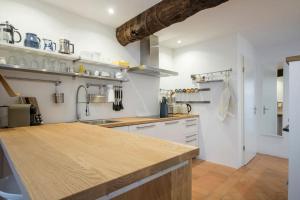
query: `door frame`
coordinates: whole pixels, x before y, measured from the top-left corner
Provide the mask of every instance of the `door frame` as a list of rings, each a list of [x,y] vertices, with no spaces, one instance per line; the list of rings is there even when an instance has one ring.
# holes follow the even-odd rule
[[[252,160],[254,159],[257,152],[255,154],[248,162],[246,159],[246,149],[245,122],[245,68],[246,70],[245,61],[245,56],[243,55],[240,56],[241,62],[240,68],[241,82],[241,124],[241,147],[242,154],[241,157],[241,165],[243,166],[247,164]],[[255,97],[255,102],[254,109],[258,109],[257,108],[257,101]],[[257,115],[256,113],[255,115],[255,121],[257,127]],[[256,92],[256,81],[255,79],[255,83],[254,88]],[[254,73],[254,75],[256,75],[256,67]],[[255,78],[256,79],[256,76],[254,76]],[[257,113],[257,110],[255,112]]]

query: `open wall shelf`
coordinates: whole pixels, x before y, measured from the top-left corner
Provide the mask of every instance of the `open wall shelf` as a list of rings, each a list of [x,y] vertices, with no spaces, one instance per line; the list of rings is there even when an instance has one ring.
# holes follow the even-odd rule
[[[212,102],[208,101],[176,101],[176,103],[181,103],[194,104],[198,104],[196,103],[201,104],[209,104]]]
[[[21,46],[17,45],[0,43],[0,49],[8,51],[12,51],[16,52],[27,53],[35,55],[40,56],[51,58],[64,60],[69,61],[73,61],[74,63],[78,63],[94,65],[95,66],[104,67],[116,70],[121,70],[125,68],[120,67],[120,66],[102,62],[100,62],[92,60],[84,59],[79,56],[75,55],[63,54],[55,52],[46,51],[41,49],[37,49]]]
[[[0,64],[0,69],[5,70],[21,71],[22,72],[37,73],[42,74],[55,75],[71,77],[77,78],[76,77],[80,78],[84,78],[100,80],[112,81],[119,82],[127,82],[130,80],[126,79],[120,79],[108,77],[99,76],[89,75],[72,72],[61,72],[51,71],[44,69],[39,69],[27,68],[16,65],[2,64]]]

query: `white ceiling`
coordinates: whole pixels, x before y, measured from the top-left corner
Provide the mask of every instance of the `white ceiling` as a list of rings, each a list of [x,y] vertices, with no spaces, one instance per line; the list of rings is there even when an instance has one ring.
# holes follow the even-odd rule
[[[242,34],[256,46],[262,48],[279,45],[293,41],[300,41],[300,0],[229,0],[229,2],[215,8],[200,12],[183,22],[171,26],[157,33],[160,39],[162,45],[174,48],[223,35],[238,32]],[[114,27],[118,26],[140,13],[144,10],[160,1],[160,0],[66,0],[41,0],[77,14],[97,21]],[[111,7],[115,10],[115,14],[110,16],[106,10]],[[177,44],[177,40],[181,40],[182,44]]]

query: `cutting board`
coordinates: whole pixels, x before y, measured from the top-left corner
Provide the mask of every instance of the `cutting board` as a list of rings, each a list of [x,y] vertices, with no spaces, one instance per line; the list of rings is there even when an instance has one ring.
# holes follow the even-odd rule
[[[0,81],[2,84],[4,88],[10,97],[15,97],[20,96],[20,94],[15,92],[12,88],[8,83],[1,73],[0,74]]]

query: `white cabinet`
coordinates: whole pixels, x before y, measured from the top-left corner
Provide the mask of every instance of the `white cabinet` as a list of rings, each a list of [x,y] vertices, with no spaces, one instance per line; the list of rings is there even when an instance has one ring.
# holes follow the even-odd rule
[[[183,120],[184,122],[184,131],[185,133],[198,132],[198,118],[193,118],[189,119],[185,119]]]
[[[122,131],[129,132],[129,126],[124,126],[120,127],[114,127],[113,129]]]
[[[184,128],[182,121],[183,120],[176,120],[172,121],[162,122],[161,133],[161,138],[167,140],[179,143],[184,143],[184,132],[183,128]]]
[[[117,127],[113,129],[127,132],[138,133],[145,135],[162,139],[183,144],[199,147],[199,140],[198,136],[199,132],[198,127],[198,118],[191,118],[187,119],[184,119],[168,121],[164,122],[152,123],[136,125],[121,127]]]
[[[161,123],[147,123],[149,124],[145,124],[129,126],[129,132],[138,133],[140,133],[144,135],[155,137],[163,139],[162,128],[160,127],[162,127]]]
[[[198,132],[194,132],[192,133],[187,133],[185,134],[185,138],[184,143],[187,145],[196,146],[194,147],[199,147],[199,143],[198,136],[199,133]]]

